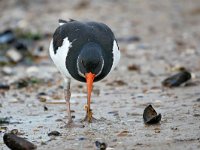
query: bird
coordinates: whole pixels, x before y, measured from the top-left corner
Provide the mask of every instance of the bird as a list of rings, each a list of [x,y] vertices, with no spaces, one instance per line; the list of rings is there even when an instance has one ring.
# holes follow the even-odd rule
[[[90,21],[85,22],[72,19],[66,20],[59,19],[59,25],[55,31],[51,40],[49,50],[50,56],[55,65],[61,73],[64,79],[64,94],[67,107],[68,119],[67,126],[75,126],[71,115],[70,104],[71,90],[70,88],[71,80],[76,80],[81,82],[85,82],[87,86],[87,105],[85,105],[86,115],[84,121],[91,123],[95,121],[90,105],[91,101],[91,95],[93,87],[93,83],[99,81],[103,79],[111,72],[112,72],[119,62],[120,58],[120,52],[118,44],[113,32],[106,24],[100,22]]]

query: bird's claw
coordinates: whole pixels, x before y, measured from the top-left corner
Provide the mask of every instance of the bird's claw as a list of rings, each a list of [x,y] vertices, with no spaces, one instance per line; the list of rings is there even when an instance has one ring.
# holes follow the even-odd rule
[[[85,105],[84,108],[86,111],[86,116],[83,121],[86,121],[90,123],[95,122],[98,120],[94,118],[93,115],[92,110],[87,107],[89,106]]]

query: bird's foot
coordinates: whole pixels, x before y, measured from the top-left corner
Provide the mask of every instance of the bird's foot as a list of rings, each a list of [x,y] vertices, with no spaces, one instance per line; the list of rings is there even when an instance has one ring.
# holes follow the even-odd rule
[[[75,123],[72,119],[70,120],[69,120],[65,126],[67,128],[84,128],[84,125]]]
[[[87,114],[83,120],[82,122],[94,123],[98,121],[97,119]]]
[[[83,121],[84,122],[92,123],[93,121],[93,123],[97,121],[97,119],[93,117],[93,114],[91,109],[88,109],[87,105],[86,104],[85,108],[87,112],[86,111],[86,116]]]

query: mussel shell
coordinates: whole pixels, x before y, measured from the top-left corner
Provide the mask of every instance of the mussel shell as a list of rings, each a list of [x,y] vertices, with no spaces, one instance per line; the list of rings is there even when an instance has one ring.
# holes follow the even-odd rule
[[[106,150],[107,146],[107,144],[103,142],[96,141],[95,143],[96,147],[100,150]]]
[[[143,113],[143,118],[145,123],[148,124],[155,124],[160,122],[161,118],[161,114],[156,115],[158,114],[157,113],[152,106],[153,105],[150,105],[146,107]]]
[[[183,83],[191,79],[191,73],[187,71],[183,71],[181,72],[170,77],[169,77],[163,81],[162,80],[162,85],[168,87],[175,87],[179,86]]]
[[[17,135],[10,133],[5,133],[3,137],[4,143],[12,150],[32,150],[36,149],[36,146],[30,142],[23,138],[17,136]]]

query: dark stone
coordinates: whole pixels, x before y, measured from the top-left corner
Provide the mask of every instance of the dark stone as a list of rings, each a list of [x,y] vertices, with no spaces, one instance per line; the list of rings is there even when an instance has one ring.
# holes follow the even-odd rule
[[[10,86],[9,85],[0,83],[0,90],[9,90],[10,88]]]
[[[52,132],[48,133],[48,136],[61,136],[61,133],[57,131],[50,131]]]
[[[4,44],[13,43],[11,42],[15,41],[15,36],[12,30],[8,29],[9,30],[6,30],[2,33],[0,33],[0,44]]]

